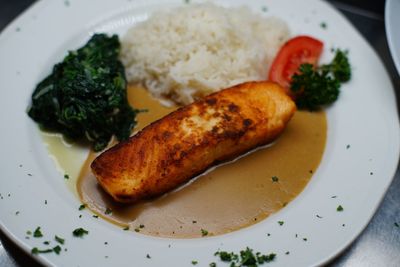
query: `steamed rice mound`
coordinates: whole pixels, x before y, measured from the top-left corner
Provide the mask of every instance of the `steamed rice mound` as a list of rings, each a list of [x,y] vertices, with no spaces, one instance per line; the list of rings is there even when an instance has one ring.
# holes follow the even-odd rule
[[[279,48],[290,34],[287,25],[282,21],[276,18],[268,18],[252,13],[248,8],[225,8],[216,6],[212,4],[202,4],[200,5],[191,5],[167,11],[166,10],[155,13],[147,20],[131,28],[123,38],[122,43],[121,59],[126,68],[127,77],[129,82],[143,84],[154,96],[162,98],[167,97],[181,104],[188,104],[201,97],[224,88],[243,82],[253,80],[266,80],[269,66]]]

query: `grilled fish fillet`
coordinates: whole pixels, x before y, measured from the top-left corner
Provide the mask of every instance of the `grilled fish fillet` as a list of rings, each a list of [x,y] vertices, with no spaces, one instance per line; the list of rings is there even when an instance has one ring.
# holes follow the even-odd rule
[[[294,102],[285,94],[285,90],[276,84],[268,82],[248,82],[212,94],[194,103],[176,110],[163,118],[151,124],[125,142],[120,143],[99,155],[91,164],[92,170],[101,186],[118,202],[132,202],[162,194],[180,185],[218,162],[231,159],[258,146],[266,144],[272,141],[282,132],[296,110]]]

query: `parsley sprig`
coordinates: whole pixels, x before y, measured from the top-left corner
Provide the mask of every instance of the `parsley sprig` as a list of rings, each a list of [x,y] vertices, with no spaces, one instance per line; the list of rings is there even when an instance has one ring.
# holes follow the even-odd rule
[[[347,52],[340,50],[336,50],[335,56],[330,64],[323,65],[319,67],[315,67],[311,64],[308,63],[300,65],[298,74],[297,72],[292,76],[290,89],[294,95],[297,107],[300,109],[317,110],[322,106],[330,104],[337,100],[338,96],[339,96],[341,83],[348,82],[351,78],[351,67],[347,56]]]

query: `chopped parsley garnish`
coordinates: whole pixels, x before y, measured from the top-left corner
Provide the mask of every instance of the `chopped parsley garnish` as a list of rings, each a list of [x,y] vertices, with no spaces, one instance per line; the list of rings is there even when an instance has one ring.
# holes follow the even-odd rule
[[[324,218],[323,217],[317,214],[316,217],[322,219],[320,218]]]
[[[294,74],[292,77],[290,88],[294,96],[298,109],[318,110],[321,106],[330,104],[337,100],[338,96],[339,96],[341,83],[349,81],[351,77],[351,67],[348,60],[347,53],[340,50],[337,50],[334,58],[330,64],[323,65],[319,67],[315,67],[310,63],[301,64],[299,68],[299,72]]]
[[[303,241],[307,241],[308,239],[307,238],[303,238]]]
[[[284,253],[287,255],[289,255],[291,253],[288,251]]]
[[[349,149],[350,147],[349,143],[346,147],[346,149]]]
[[[81,211],[81,210],[85,209],[86,205],[84,204],[83,204],[79,206],[79,210]]]
[[[112,213],[112,210],[111,209],[107,207],[105,211],[105,214],[108,215]]]
[[[43,244],[45,245],[49,245],[51,243],[48,241],[44,241]]]
[[[151,259],[151,256],[148,254],[147,253],[146,258]]]
[[[191,261],[192,265],[197,265],[199,263],[197,262],[199,261],[193,260]]]
[[[141,225],[140,223],[139,228],[141,228],[141,229],[145,227],[142,223]]]
[[[53,250],[57,255],[60,254],[61,250],[61,247],[58,245],[54,247]]]
[[[273,253],[265,255],[258,252],[254,253],[253,250],[247,247],[246,250],[241,250],[239,254],[238,254],[231,252],[229,253],[225,251],[219,251],[214,254],[215,256],[219,256],[220,260],[224,262],[230,263],[230,266],[234,267],[247,266],[256,267],[262,264],[267,263],[272,261],[276,258],[276,254]],[[210,263],[210,266],[216,266],[216,264],[211,265]]]
[[[64,174],[64,179],[69,179],[69,175],[68,174]]]
[[[65,239],[62,238],[56,235],[55,235],[54,239],[59,243],[63,245],[65,243]]]
[[[399,228],[400,226],[396,221],[394,224],[394,226],[395,226]]]
[[[272,178],[271,176],[272,182],[278,182],[279,180],[280,179],[276,176],[272,176]]]
[[[33,247],[35,248],[32,248],[31,253],[33,254],[48,253],[53,252],[53,249],[38,249],[37,247]]]
[[[122,229],[125,231],[126,231],[130,229],[130,228],[131,227],[127,226]]]
[[[33,237],[38,238],[43,237],[43,235],[40,229],[40,227],[37,227],[33,233]]]
[[[203,229],[201,229],[201,232],[202,236],[207,236],[209,234],[207,230]]]
[[[344,210],[342,206],[340,204],[337,208],[337,211],[340,212]]]
[[[327,28],[327,24],[325,22],[321,22],[320,24],[321,28],[326,29]]]
[[[209,267],[217,267],[216,263],[214,262],[213,262],[209,264]]]
[[[95,218],[99,218],[99,216],[98,215],[94,215],[91,217]]]
[[[78,228],[72,231],[73,235],[73,236],[78,237],[83,237],[83,236],[88,234],[90,232],[82,228]]]
[[[281,227],[284,223],[284,221],[278,221],[278,223]]]
[[[49,249],[40,249],[36,247],[32,248],[31,253],[37,255],[37,254],[48,253],[55,252],[57,255],[60,254],[61,250],[61,247],[57,245],[53,248]]]

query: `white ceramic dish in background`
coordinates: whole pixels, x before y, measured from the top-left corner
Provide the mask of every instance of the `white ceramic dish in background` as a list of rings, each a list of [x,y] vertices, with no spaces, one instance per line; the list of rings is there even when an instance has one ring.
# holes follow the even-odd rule
[[[35,256],[41,262],[47,265],[68,266],[121,266],[131,264],[138,266],[191,266],[191,260],[197,260],[200,266],[207,266],[211,262],[217,262],[219,266],[224,266],[213,254],[219,249],[236,252],[247,247],[264,253],[275,252],[278,256],[271,266],[309,266],[321,264],[331,259],[352,242],[371,219],[392,180],[399,157],[399,126],[395,98],[390,80],[380,60],[368,44],[347,20],[327,3],[316,0],[294,1],[287,0],[221,1],[216,2],[226,6],[248,5],[255,12],[265,15],[276,15],[288,22],[293,34],[309,34],[325,41],[325,50],[322,61],[328,61],[333,56],[329,48],[336,47],[348,49],[353,69],[353,79],[343,86],[339,100],[327,110],[328,120],[328,140],[321,165],[304,191],[286,207],[276,214],[253,226],[222,236],[183,240],[150,237],[124,230],[103,220],[93,218],[88,210],[79,211],[80,200],[68,189],[68,184],[49,157],[36,125],[25,114],[34,86],[51,71],[52,65],[63,58],[67,50],[81,46],[93,32],[123,33],[129,26],[146,18],[150,13],[159,8],[186,4],[181,0],[119,1],[63,1],[44,0],[36,3],[11,24],[0,34],[0,102],[1,146],[0,163],[0,227],[10,238],[28,252],[35,246],[44,248],[43,241],[50,240],[55,247],[54,234],[64,237],[66,242],[60,255],[52,253]],[[45,237],[26,239],[26,230],[33,230],[39,225]],[[73,238],[71,231],[79,226],[89,230],[89,234],[83,238]],[[343,205],[344,211],[336,212],[337,205]],[[276,221],[285,221],[281,227]],[[321,27],[322,22],[326,24],[326,28]]]
[[[399,31],[400,23],[400,0],[387,0],[385,6],[385,23],[386,33],[391,54],[398,73],[400,76],[400,29]]]

